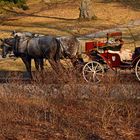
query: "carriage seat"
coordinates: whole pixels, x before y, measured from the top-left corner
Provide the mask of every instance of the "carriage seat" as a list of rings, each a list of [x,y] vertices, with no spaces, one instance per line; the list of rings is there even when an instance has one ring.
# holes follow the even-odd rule
[[[132,54],[131,50],[122,48],[120,51],[116,51],[108,50],[109,53],[117,53],[119,55],[122,62],[125,61],[131,61],[132,59]]]

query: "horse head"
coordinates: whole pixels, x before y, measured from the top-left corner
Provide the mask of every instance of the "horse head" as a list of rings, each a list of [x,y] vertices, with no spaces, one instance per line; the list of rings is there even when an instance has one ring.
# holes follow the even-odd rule
[[[1,41],[4,43],[1,44],[2,52],[2,57],[5,58],[6,58],[7,54],[11,54],[11,53],[13,49],[14,43],[14,39],[12,38],[8,38]]]
[[[77,54],[79,50],[79,46],[80,46],[79,42],[76,37],[71,36],[69,37],[60,37],[60,40],[59,38],[61,45],[61,47],[63,52],[61,52],[71,58],[75,57]]]
[[[14,31],[12,31],[11,36],[13,36],[17,33],[14,29]]]

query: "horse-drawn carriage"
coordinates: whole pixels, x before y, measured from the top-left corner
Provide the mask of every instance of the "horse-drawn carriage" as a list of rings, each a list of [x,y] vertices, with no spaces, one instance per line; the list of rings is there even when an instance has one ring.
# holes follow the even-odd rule
[[[63,57],[61,56],[67,57],[70,59],[74,66],[78,62],[82,63],[84,62],[79,59],[78,55],[82,54],[83,51],[80,50],[80,44],[77,38],[73,37],[64,37],[56,38],[52,36],[32,36],[30,37],[26,36],[26,33],[14,33],[15,37],[2,40],[2,44],[0,45],[2,49],[2,57],[5,58],[8,53],[12,51],[13,51],[14,55],[21,58],[23,61],[25,65],[27,70],[31,76],[32,78],[31,71],[31,59],[33,58],[37,64],[36,63],[36,67],[38,70],[39,64],[41,69],[43,69],[43,59],[48,59],[51,65],[54,69],[58,70],[58,66],[61,66],[60,61]],[[120,32],[115,32],[111,33],[107,33],[107,36],[105,41],[98,41],[100,40],[88,42],[87,41],[84,47],[85,51],[84,52],[90,57],[92,61],[89,62],[84,65],[82,71],[84,79],[88,82],[98,82],[102,80],[102,77],[104,77],[104,73],[111,69],[116,72],[120,69],[134,69],[137,78],[140,82],[140,48],[136,48],[131,61],[127,62],[122,61],[122,60],[118,52],[122,47],[124,42],[122,39],[122,33]]]
[[[86,52],[86,54],[93,60],[85,64],[82,71],[84,79],[88,82],[97,82],[101,81],[101,80],[104,75],[104,73],[110,69],[116,72],[119,70],[117,69],[134,69],[137,78],[140,82],[140,53],[136,53],[140,50],[140,48],[135,48],[135,52],[133,53],[132,60],[130,61],[122,61],[118,52],[121,48],[124,42],[122,39],[122,32],[115,32],[111,33],[107,33],[107,37],[106,41],[96,41],[86,42],[85,46]]]

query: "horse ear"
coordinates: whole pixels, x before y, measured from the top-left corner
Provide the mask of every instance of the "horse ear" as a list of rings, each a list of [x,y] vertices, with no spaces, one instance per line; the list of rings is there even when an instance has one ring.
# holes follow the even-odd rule
[[[35,37],[37,35],[34,33],[32,33],[32,37]]]
[[[0,37],[0,41],[3,42],[4,42],[4,39],[1,39]]]
[[[17,33],[15,36],[16,37],[18,37]]]
[[[14,36],[16,33],[15,29],[14,32],[13,30],[11,35]]]

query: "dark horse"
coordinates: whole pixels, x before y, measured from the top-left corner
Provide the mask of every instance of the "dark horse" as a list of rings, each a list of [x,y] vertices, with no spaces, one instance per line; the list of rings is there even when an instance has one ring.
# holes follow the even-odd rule
[[[31,36],[27,36],[26,33],[18,33],[14,32],[12,35],[14,36],[14,38],[8,39],[2,42],[12,42],[10,45],[7,43],[9,45],[3,45],[2,49],[2,53],[3,57],[5,57],[4,55],[8,54],[6,53],[12,50],[14,52],[14,54],[16,57],[20,57],[23,61],[29,74],[31,75],[31,60],[33,58],[37,64],[38,63],[41,61],[41,67],[43,64],[43,58],[48,59],[49,63],[51,64],[52,68],[58,71],[63,67],[60,62],[60,59],[63,58],[69,58],[74,66],[76,65],[78,61],[81,61],[81,58],[79,58],[81,52],[79,51],[80,45],[78,41],[75,37],[61,37],[57,38],[52,36],[36,36],[38,37]],[[10,47],[9,46],[12,46],[12,48]]]
[[[49,59],[48,60],[49,62],[54,69],[56,69],[56,62],[58,66],[59,59],[60,45],[56,39],[57,38],[55,38],[51,36],[45,36],[34,38],[25,38],[23,39],[17,36],[13,38],[10,38],[3,40],[3,42],[1,46],[2,48],[2,57],[6,57],[7,53],[9,53],[9,51],[13,51],[13,52],[16,57],[20,57],[24,63],[26,67],[26,68],[30,75],[30,77],[32,77],[31,70],[31,60],[32,58],[35,60],[36,64],[39,64],[41,60],[41,66],[43,66],[43,58]]]
[[[13,52],[13,48],[15,43],[15,38],[7,38],[5,39],[1,39],[1,43],[0,46],[2,49],[2,58],[6,58],[7,54],[11,54],[8,56],[12,56],[10,57],[14,56]],[[44,66],[43,59],[35,58],[34,57],[35,67],[39,72],[39,70],[43,70],[44,68]]]

